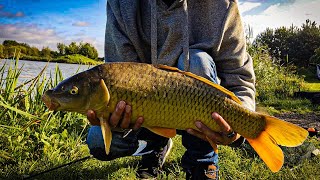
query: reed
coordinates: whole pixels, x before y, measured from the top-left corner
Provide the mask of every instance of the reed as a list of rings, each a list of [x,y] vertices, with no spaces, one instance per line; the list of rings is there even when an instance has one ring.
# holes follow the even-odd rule
[[[79,114],[66,112],[49,112],[41,100],[42,94],[48,89],[54,87],[64,78],[58,66],[53,74],[48,77],[45,76],[44,70],[31,80],[18,84],[18,79],[23,68],[18,68],[19,61],[17,60],[9,64],[6,64],[0,67],[0,179],[20,179],[25,175],[38,173],[49,169],[89,155],[88,149],[85,143],[85,139],[87,134],[88,124],[85,116]],[[221,179],[320,179],[320,157],[315,157],[301,161],[297,163],[284,166],[280,172],[275,174],[271,172],[249,146],[246,145],[236,150],[226,146],[219,146],[220,160],[220,173]],[[137,179],[135,173],[139,165],[138,163],[139,157],[125,157],[108,162],[104,162],[92,159],[50,172],[37,177],[39,179]],[[184,147],[181,144],[181,135],[174,138],[174,148],[167,161],[162,172],[159,176],[159,179],[185,179],[185,174],[181,166],[181,157],[185,151]],[[308,142],[313,142],[316,147],[320,149],[320,142],[313,138],[308,140]],[[303,154],[297,154],[298,157]]]

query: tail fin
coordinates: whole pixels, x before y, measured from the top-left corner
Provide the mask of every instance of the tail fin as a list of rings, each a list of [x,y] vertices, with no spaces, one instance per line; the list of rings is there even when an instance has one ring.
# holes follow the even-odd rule
[[[261,158],[273,172],[278,172],[281,168],[284,162],[284,156],[282,151],[278,145],[290,147],[300,146],[308,136],[308,132],[304,129],[298,126],[288,122],[278,119],[274,117],[268,116],[263,115],[266,121],[266,126],[264,131],[262,131],[258,137],[254,139],[246,138],[250,144],[255,150]]]

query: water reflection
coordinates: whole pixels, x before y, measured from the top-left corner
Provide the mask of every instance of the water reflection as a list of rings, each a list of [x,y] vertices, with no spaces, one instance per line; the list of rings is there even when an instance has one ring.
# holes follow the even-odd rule
[[[75,73],[83,71],[92,67],[94,66],[84,65],[75,64],[57,63],[51,63],[35,61],[31,61],[19,60],[18,65],[19,69],[20,68],[22,67],[22,71],[18,79],[19,83],[25,82],[33,78],[39,74],[44,67],[48,64],[48,66],[46,70],[45,71],[46,77],[50,77],[50,75],[54,76],[55,70],[57,66],[58,66],[62,73],[62,76],[65,78],[69,77],[75,74]],[[2,67],[4,63],[5,65],[6,63],[6,69],[8,69],[10,62],[13,66],[14,61],[12,60],[0,60],[0,67]],[[6,74],[3,76],[6,77]]]

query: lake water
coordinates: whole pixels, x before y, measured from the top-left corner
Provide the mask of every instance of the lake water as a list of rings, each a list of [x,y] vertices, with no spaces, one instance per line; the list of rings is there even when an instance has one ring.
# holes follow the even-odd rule
[[[46,77],[50,77],[50,73],[53,77],[56,67],[58,66],[61,71],[64,78],[70,77],[71,76],[78,72],[84,71],[93,66],[75,64],[57,63],[50,63],[46,62],[34,61],[19,60],[18,63],[18,67],[21,68],[22,66],[22,71],[18,79],[19,83],[21,83],[31,79],[38,75],[44,67],[48,64],[48,66],[45,71]],[[14,64],[14,60],[1,60],[0,58],[0,67],[2,67],[4,63],[5,65],[6,63],[6,68],[7,70],[11,62],[12,67]]]

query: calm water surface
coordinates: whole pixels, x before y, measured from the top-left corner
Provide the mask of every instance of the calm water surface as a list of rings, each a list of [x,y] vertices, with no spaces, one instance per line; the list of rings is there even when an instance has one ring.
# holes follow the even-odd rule
[[[89,69],[87,68],[95,67],[93,66],[74,64],[58,63],[49,63],[45,62],[33,61],[19,60],[18,65],[19,69],[20,68],[22,67],[22,71],[19,77],[19,82],[21,83],[31,79],[38,75],[43,68],[48,64],[48,66],[45,72],[46,76],[46,77],[50,77],[50,73],[53,77],[54,76],[55,68],[58,66],[61,71],[64,78],[70,77],[71,76],[78,72],[79,72]],[[0,58],[0,67],[1,67],[5,64],[6,64],[6,68],[7,70],[11,62],[12,67],[14,65],[14,61],[12,60],[1,60]]]

